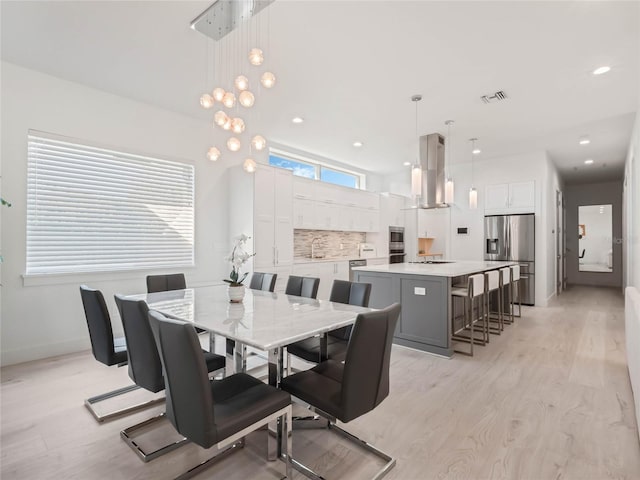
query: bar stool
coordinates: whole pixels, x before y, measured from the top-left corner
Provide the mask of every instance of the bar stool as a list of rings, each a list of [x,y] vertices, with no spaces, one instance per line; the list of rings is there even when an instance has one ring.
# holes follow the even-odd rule
[[[455,352],[473,356],[473,347],[474,343],[482,345],[486,345],[485,330],[487,329],[486,322],[486,317],[484,308],[485,280],[483,274],[477,274],[469,277],[466,287],[452,287],[451,292],[452,299],[456,297],[462,298],[464,303],[464,322],[462,328],[456,331],[453,323],[455,318],[452,314],[452,340],[465,342],[469,342],[471,351],[467,352],[453,349]],[[475,338],[475,334],[474,323],[481,319],[483,324],[482,330],[483,337],[481,341]],[[461,335],[459,332],[467,328],[470,328],[470,336]],[[474,320],[474,305],[479,302],[478,309],[478,316]],[[467,307],[467,299],[468,301],[468,310]]]
[[[511,271],[511,278],[510,301],[511,311],[512,317],[521,317],[521,307],[520,272],[520,265],[514,265],[510,267]],[[518,315],[515,314],[515,297],[514,290],[517,295],[518,305]]]
[[[500,272],[497,270],[492,270],[485,273],[485,287],[486,293],[485,297],[487,317],[487,332],[499,335],[503,329],[503,323],[502,306],[500,303]],[[498,296],[498,305],[497,318],[491,316],[491,305],[490,298],[492,292],[496,292]],[[492,321],[499,325],[496,327],[491,327],[490,325]],[[489,341],[487,334],[487,342]]]
[[[510,308],[512,299],[512,285],[511,281],[512,271],[510,267],[505,267],[500,270],[500,298],[499,303],[503,310],[502,320],[502,324],[513,324],[513,310],[514,309]],[[505,290],[508,286],[509,290],[509,298],[508,296],[509,304],[509,312],[505,311],[507,298],[505,295]]]

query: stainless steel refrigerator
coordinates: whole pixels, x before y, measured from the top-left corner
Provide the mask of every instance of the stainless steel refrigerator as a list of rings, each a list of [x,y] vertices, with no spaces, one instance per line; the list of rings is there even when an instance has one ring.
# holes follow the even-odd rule
[[[534,214],[522,214],[518,215],[503,215],[485,216],[484,260],[518,261],[520,265],[521,275],[520,291],[522,295],[522,304],[533,305],[535,301],[535,218]]]

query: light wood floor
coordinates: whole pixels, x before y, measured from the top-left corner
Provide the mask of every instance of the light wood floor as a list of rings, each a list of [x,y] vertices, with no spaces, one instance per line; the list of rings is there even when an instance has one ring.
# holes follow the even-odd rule
[[[377,409],[346,426],[351,431],[398,458],[396,467],[387,479],[640,479],[640,449],[626,364],[622,295],[616,290],[575,286],[546,308],[526,308],[523,317],[470,358],[459,355],[448,360],[395,346],[392,354],[391,394]],[[103,367],[87,352],[2,368],[1,479],[170,479],[211,455],[197,446],[189,445],[144,465],[119,438],[120,430],[163,410],[163,406],[98,426],[83,405],[83,398],[128,384],[127,370]],[[334,479],[369,478],[381,463],[326,430],[295,431],[293,455]],[[282,463],[265,461],[266,432],[251,434],[245,447],[198,477],[223,479],[282,478]],[[170,436],[168,424],[160,429]]]

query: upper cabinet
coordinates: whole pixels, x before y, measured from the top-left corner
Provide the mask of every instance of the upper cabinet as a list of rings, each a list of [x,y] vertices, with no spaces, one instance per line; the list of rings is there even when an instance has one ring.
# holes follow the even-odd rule
[[[504,184],[488,185],[485,191],[485,214],[500,214],[523,213],[535,213],[535,181],[529,181],[523,182]]]
[[[291,265],[293,261],[293,214],[291,202],[292,193],[292,173],[283,169],[260,167],[254,174],[254,203],[253,207],[254,219],[254,226],[253,230],[255,255],[254,262],[254,268],[267,268],[282,265]]]
[[[376,232],[380,229],[379,213],[380,205],[379,194],[330,184],[295,176],[293,176],[293,224],[296,229],[330,230],[345,231]]]

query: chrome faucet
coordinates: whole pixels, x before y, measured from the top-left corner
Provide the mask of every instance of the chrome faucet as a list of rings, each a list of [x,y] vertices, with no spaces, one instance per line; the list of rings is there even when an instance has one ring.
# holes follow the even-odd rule
[[[312,239],[311,246],[311,258],[316,258],[315,251],[315,242],[320,240],[320,238],[318,237],[316,237]]]

